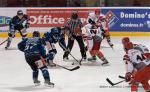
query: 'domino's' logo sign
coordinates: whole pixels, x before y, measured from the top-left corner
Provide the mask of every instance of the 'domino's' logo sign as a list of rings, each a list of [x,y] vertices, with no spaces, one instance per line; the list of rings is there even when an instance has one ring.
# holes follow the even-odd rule
[[[108,11],[106,14],[106,18],[108,22],[109,25],[109,29],[110,28],[116,24],[119,19],[117,17],[112,11]]]
[[[4,16],[0,16],[0,27],[7,26],[8,26],[11,19],[11,17]]]

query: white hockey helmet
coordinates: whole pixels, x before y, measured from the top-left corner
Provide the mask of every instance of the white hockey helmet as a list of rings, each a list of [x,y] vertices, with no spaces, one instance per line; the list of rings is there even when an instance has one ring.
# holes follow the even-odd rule
[[[88,19],[92,19],[90,20],[94,21],[96,20],[96,17],[95,12],[89,12],[89,13]]]

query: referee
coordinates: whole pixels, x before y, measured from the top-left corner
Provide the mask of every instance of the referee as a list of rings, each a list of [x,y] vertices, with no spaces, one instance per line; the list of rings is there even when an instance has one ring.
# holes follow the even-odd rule
[[[87,56],[86,55],[85,47],[82,37],[82,33],[81,29],[83,26],[83,25],[80,18],[78,16],[77,12],[73,12],[71,15],[71,19],[69,19],[65,25],[64,25],[67,30],[66,34],[68,35],[68,43],[67,47],[68,51],[65,52],[63,56],[64,61],[65,60],[69,60],[68,56],[71,51],[74,44],[74,40],[76,40],[78,42],[80,49],[81,55],[83,60],[86,60]]]

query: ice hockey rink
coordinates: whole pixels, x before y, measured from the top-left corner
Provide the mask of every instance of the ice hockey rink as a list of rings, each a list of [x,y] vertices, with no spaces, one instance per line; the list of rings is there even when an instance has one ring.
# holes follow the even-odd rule
[[[27,64],[24,58],[24,54],[18,50],[17,49],[17,44],[21,39],[16,37],[13,41],[11,46],[9,50],[4,50],[5,44],[1,45],[0,48],[0,92],[130,92],[130,88],[128,87],[128,83],[124,82],[116,86],[112,87],[107,83],[106,78],[110,78],[113,82],[117,82],[123,79],[118,79],[118,75],[124,75],[125,73],[125,68],[124,63],[122,59],[124,53],[121,42],[121,37],[112,37],[112,41],[114,44],[114,50],[111,49],[105,40],[102,42],[102,46],[101,49],[104,54],[110,63],[110,65],[108,66],[102,66],[99,64],[103,63],[99,60],[96,62],[91,62],[83,61],[83,65],[78,70],[74,71],[68,71],[61,68],[51,69],[49,69],[51,80],[51,81],[55,83],[55,87],[53,88],[45,87],[43,83],[43,78],[40,72],[39,79],[41,81],[42,85],[38,86],[34,86],[33,84],[32,77],[32,72],[30,68]],[[73,62],[66,62],[62,61],[63,50],[60,48],[58,44],[56,46],[58,53],[55,58],[55,63],[66,66],[74,67],[70,64]],[[140,43],[146,45],[150,50],[150,37],[130,37],[131,41],[135,43]],[[81,59],[81,57],[77,43],[76,42],[71,53],[78,59]],[[140,87],[138,92],[143,92],[145,91],[141,88]],[[1,42],[7,38],[0,38],[0,42]],[[74,59],[70,57],[71,61],[72,60]],[[89,58],[89,54],[88,52],[88,56]]]

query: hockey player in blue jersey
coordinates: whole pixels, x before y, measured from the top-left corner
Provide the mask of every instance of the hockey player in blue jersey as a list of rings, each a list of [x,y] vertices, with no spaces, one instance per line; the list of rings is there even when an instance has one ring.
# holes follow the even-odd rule
[[[41,70],[45,81],[45,85],[47,86],[54,87],[54,83],[50,82],[50,78],[47,66],[46,65],[46,60],[45,62],[46,56],[46,52],[43,42],[42,44],[42,39],[40,37],[40,33],[38,31],[34,31],[33,33],[33,37],[28,39],[27,38],[20,42],[18,45],[19,50],[24,52],[26,61],[30,66],[33,71],[33,81],[35,84],[36,85],[40,85],[40,81],[38,79],[39,69]]]
[[[57,51],[55,47],[55,44],[58,42],[61,48],[65,51],[68,51],[66,49],[66,45],[64,37],[64,33],[63,35],[62,31],[63,33],[62,28],[58,27],[56,27],[52,28],[49,32],[44,33],[43,39],[44,39],[46,46],[48,50],[47,59],[47,64],[52,67],[55,66],[56,66],[53,62],[53,60],[55,56],[57,53]]]
[[[5,47],[6,51],[9,47],[11,43],[13,37],[14,38],[16,33],[19,32],[22,37],[22,39],[26,38],[27,34],[26,29],[29,28],[30,23],[29,22],[30,19],[28,15],[22,13],[24,12],[22,10],[18,10],[17,13],[17,15],[13,17],[10,21],[9,26],[8,36],[7,45]]]

